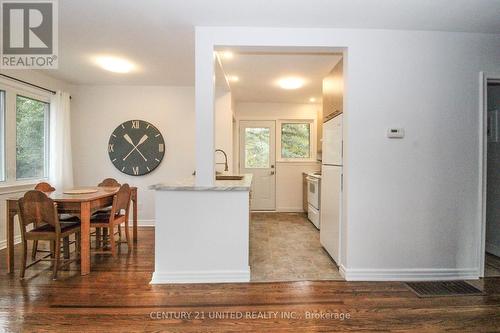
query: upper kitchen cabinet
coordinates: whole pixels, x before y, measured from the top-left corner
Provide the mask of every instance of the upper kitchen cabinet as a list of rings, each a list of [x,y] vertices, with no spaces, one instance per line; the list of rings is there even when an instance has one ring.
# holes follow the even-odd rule
[[[343,59],[341,59],[335,66],[329,74],[323,80],[323,121],[330,119],[336,115],[343,112],[343,85],[344,87],[343,78]]]
[[[322,144],[323,122],[332,118],[336,115],[343,112],[343,59],[340,60],[331,71],[323,80],[322,85],[322,107],[318,112],[317,147],[318,155],[318,159],[321,160],[322,152]]]

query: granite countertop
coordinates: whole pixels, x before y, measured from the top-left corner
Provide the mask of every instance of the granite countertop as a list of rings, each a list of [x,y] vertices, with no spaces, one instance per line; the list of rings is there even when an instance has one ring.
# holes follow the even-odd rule
[[[160,191],[250,191],[252,180],[252,174],[243,174],[244,178],[241,180],[216,180],[214,186],[199,186],[195,185],[195,176],[191,177],[182,181],[166,183],[162,183],[156,184],[149,186],[149,189]]]

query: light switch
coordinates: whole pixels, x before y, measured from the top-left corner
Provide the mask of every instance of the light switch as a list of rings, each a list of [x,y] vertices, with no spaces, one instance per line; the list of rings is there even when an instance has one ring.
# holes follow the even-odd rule
[[[387,131],[387,137],[390,138],[404,138],[405,132],[403,128],[389,128]]]

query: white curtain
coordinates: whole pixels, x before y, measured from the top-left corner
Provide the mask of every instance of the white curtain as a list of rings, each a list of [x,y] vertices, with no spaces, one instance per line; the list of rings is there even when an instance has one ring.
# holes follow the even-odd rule
[[[49,181],[56,189],[61,190],[73,187],[73,171],[72,160],[71,135],[70,94],[59,91],[52,97],[51,103],[50,118],[50,152]]]

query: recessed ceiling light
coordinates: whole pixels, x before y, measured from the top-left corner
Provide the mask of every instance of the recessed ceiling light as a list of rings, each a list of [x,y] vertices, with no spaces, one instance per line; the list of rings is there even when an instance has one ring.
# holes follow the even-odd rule
[[[231,75],[227,77],[228,81],[231,82],[239,82],[239,77],[235,75]]]
[[[229,60],[234,58],[234,53],[230,51],[222,51],[218,53],[220,54],[218,55],[220,55],[222,59]]]
[[[136,66],[131,62],[125,59],[111,56],[99,56],[95,58],[95,62],[102,68],[109,71],[116,73],[127,73],[135,69]]]
[[[312,97],[308,100],[313,103],[314,102],[316,102],[316,98]]]
[[[302,78],[294,77],[287,77],[279,80],[278,79],[278,84],[282,89],[291,90],[297,89],[301,88],[304,84],[304,80]]]

